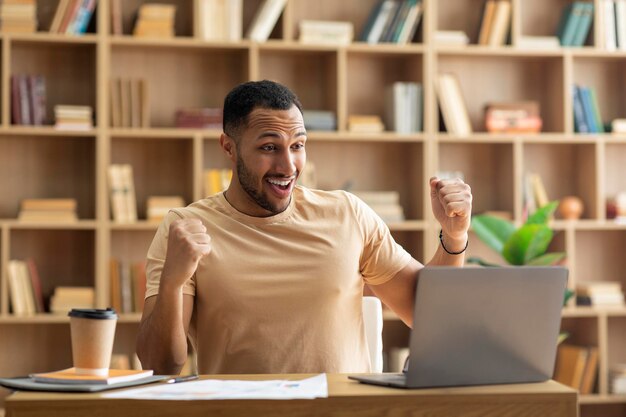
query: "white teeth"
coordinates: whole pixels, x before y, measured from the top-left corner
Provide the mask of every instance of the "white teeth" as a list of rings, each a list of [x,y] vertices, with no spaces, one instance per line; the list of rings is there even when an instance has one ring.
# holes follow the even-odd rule
[[[269,182],[273,184],[283,186],[287,186],[291,181],[292,180],[283,181],[271,179],[268,179],[268,183]]]

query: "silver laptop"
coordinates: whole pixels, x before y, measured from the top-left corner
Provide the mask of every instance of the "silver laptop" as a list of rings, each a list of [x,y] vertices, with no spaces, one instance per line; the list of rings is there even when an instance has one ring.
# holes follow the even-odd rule
[[[552,378],[568,271],[561,267],[505,267],[471,268],[427,267],[419,271],[413,325],[410,342],[410,358],[404,372],[399,374],[365,374],[350,376],[354,380],[372,384],[408,388],[479,385],[536,382]]]

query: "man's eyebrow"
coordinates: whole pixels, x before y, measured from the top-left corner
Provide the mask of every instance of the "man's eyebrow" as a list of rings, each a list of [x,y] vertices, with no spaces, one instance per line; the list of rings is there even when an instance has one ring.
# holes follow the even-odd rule
[[[269,137],[275,138],[273,137],[280,137],[280,133],[271,131],[267,131],[262,133],[257,137],[257,141],[264,138]],[[296,139],[297,138],[303,136],[307,136],[307,132],[305,131],[300,131],[295,134]]]

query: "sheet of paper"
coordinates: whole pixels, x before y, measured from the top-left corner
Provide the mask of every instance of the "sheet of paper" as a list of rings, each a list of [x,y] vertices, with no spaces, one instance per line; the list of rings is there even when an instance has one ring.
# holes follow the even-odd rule
[[[101,396],[108,398],[141,399],[148,400],[206,400],[229,399],[261,399],[278,400],[328,398],[328,388],[326,374],[320,374],[313,377],[301,380],[275,380],[253,381],[231,380],[202,380],[172,384],[161,384],[140,388],[118,391],[104,394]]]

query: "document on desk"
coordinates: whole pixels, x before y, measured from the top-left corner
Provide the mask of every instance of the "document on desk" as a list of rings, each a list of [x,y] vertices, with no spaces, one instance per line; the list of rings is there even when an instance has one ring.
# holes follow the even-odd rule
[[[328,398],[328,387],[326,374],[320,374],[313,377],[301,380],[266,380],[262,381],[236,380],[220,380],[212,379],[172,384],[160,384],[147,387],[119,391],[102,394],[104,398],[115,398],[149,400],[194,400],[257,399],[278,400]]]

